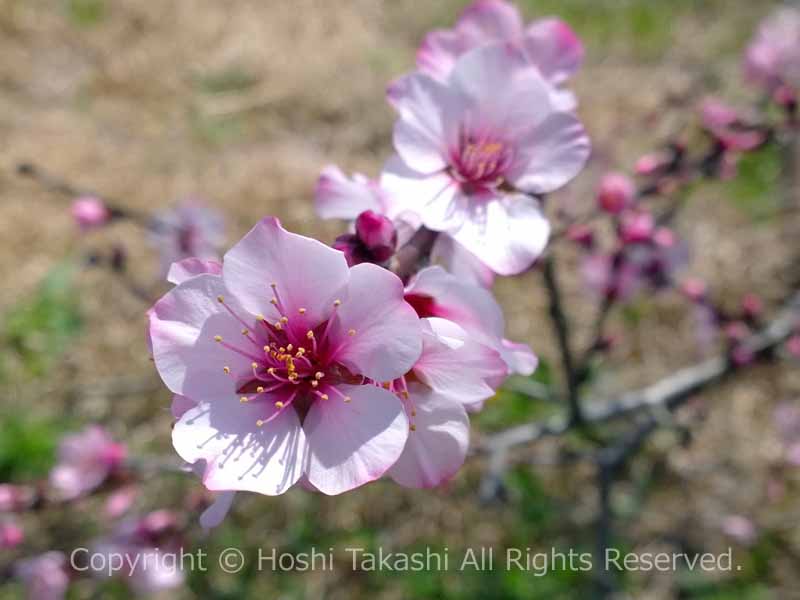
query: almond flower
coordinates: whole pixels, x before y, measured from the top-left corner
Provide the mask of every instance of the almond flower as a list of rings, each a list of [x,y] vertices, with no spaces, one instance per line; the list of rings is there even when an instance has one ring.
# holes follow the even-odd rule
[[[14,570],[16,577],[22,581],[26,590],[26,598],[33,600],[62,600],[66,595],[69,584],[69,577],[66,570],[67,566],[67,558],[62,552],[50,551],[35,557],[19,561],[15,566]]]
[[[181,202],[175,207],[157,214],[150,224],[150,242],[159,251],[162,274],[166,274],[173,263],[191,257],[207,260],[216,260],[219,256],[219,249],[224,240],[224,221],[221,215],[197,200],[189,199]]]
[[[388,270],[366,263],[349,268],[342,253],[306,237],[286,232],[275,218],[265,218],[225,255],[221,274],[200,274],[184,279],[150,309],[150,335],[155,365],[168,388],[197,404],[183,413],[173,430],[173,443],[179,455],[190,464],[202,463],[204,486],[213,491],[247,490],[270,495],[280,494],[302,479],[325,494],[340,494],[381,477],[400,456],[409,433],[409,423],[399,397],[380,386],[406,374],[419,358],[422,349],[421,324],[413,309],[404,301],[402,282]]]
[[[58,448],[58,460],[49,477],[50,485],[61,499],[69,500],[77,498],[90,492],[104,483],[124,461],[126,454],[125,446],[115,442],[103,428],[98,426],[89,426],[85,430],[64,437]]]
[[[556,18],[539,19],[526,26],[516,7],[502,0],[477,0],[463,11],[452,30],[435,30],[427,34],[417,53],[417,65],[419,70],[441,80],[446,80],[453,68],[459,56],[472,49],[496,42],[508,42],[518,47],[526,59],[540,71],[543,76],[554,85],[561,85],[577,71],[584,59],[584,48],[578,37],[566,23]],[[574,96],[568,91],[559,91],[561,105],[567,108],[573,108],[575,104]]]
[[[318,216],[325,219],[336,218],[356,222],[361,215],[368,212],[376,213],[391,219],[397,234],[396,246],[398,249],[408,242],[421,225],[420,217],[412,212],[404,211],[402,205],[392,198],[388,190],[381,187],[379,182],[370,179],[358,172],[349,178],[337,167],[332,165],[324,168],[319,178],[315,191],[315,205]],[[432,263],[441,265],[454,274],[467,280],[486,287],[491,287],[495,274],[475,256],[446,234],[439,234],[431,250],[430,259]],[[354,244],[353,253],[359,252],[359,245]],[[356,234],[349,234],[349,239],[358,234],[356,226]],[[338,247],[347,253],[348,247]]]
[[[440,318],[423,318],[423,349],[420,358],[409,373],[391,384],[390,389],[396,392],[403,401],[411,429],[403,453],[389,471],[390,477],[399,484],[410,487],[431,487],[439,485],[451,478],[461,467],[465,459],[469,443],[469,421],[467,412],[479,409],[485,400],[494,395],[496,389],[508,373],[507,366],[496,350],[473,339],[462,327],[451,321]]]
[[[744,61],[744,72],[747,80],[762,87],[771,94],[782,88],[795,91],[800,83],[800,12],[795,8],[786,7],[775,11],[762,22],[746,50]]]
[[[505,364],[505,370],[490,380],[490,385],[496,389],[508,375],[517,374],[527,376],[535,371],[538,360],[528,345],[513,342],[504,338],[505,321],[502,310],[490,291],[462,280],[438,266],[433,266],[422,270],[410,281],[405,290],[405,298],[421,318],[437,317],[451,321],[461,327],[473,341],[497,351]],[[471,409],[480,409],[482,402],[467,402]],[[454,368],[452,372],[464,377],[463,371]]]
[[[512,275],[527,269],[542,252],[549,236],[549,224],[541,212],[539,201],[532,196],[551,192],[567,184],[581,169],[589,156],[589,141],[578,118],[552,104],[550,86],[517,49],[507,44],[495,44],[478,48],[460,56],[445,83],[423,73],[413,73],[394,83],[387,95],[399,114],[392,137],[397,154],[385,166],[380,185],[408,210],[418,214],[426,228],[447,233],[499,275]]]

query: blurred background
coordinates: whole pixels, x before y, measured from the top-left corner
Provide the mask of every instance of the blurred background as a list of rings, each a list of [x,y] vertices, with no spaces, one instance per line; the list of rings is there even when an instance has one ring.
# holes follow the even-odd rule
[[[415,49],[428,29],[451,26],[465,2],[274,0],[0,0],[0,451],[0,482],[28,482],[48,474],[61,435],[100,422],[136,456],[171,458],[169,396],[152,367],[144,341],[146,296],[157,297],[158,258],[137,227],[126,223],[81,236],[69,215],[69,200],[15,174],[17,164],[27,160],[135,211],[154,211],[195,196],[225,214],[229,244],[265,215],[278,215],[288,229],[331,242],[343,226],[315,218],[311,196],[320,169],[329,162],[376,177],[391,148],[392,111],[383,99],[386,83],[413,67]],[[691,425],[686,435],[668,429],[652,437],[611,498],[618,518],[615,544],[626,550],[733,551],[742,569],[731,573],[626,573],[621,584],[635,598],[780,599],[800,596],[800,470],[784,466],[775,408],[799,401],[800,373],[784,364],[760,366],[692,401],[678,417]],[[569,439],[541,441],[508,471],[503,497],[484,503],[477,494],[486,463],[473,458],[450,484],[435,490],[408,490],[383,481],[335,498],[294,490],[276,499],[241,493],[229,518],[206,539],[192,538],[211,554],[227,546],[277,548],[289,552],[356,546],[411,551],[429,546],[460,555],[468,547],[592,550],[596,501],[591,471],[579,461],[564,461],[564,446],[579,452],[584,441]],[[593,161],[573,185],[555,195],[552,206],[590,209],[598,176],[612,168],[630,172],[637,157],[655,148],[694,119],[697,103],[711,92],[741,106],[754,101],[740,74],[741,54],[756,25],[776,4],[741,0],[519,0],[526,19],[557,14],[575,28],[586,46],[586,63],[574,82],[580,114],[593,141]],[[772,148],[748,157],[732,181],[696,185],[675,227],[693,252],[686,273],[706,280],[717,299],[735,305],[746,292],[757,291],[769,313],[778,306],[796,275],[797,228],[774,214],[786,161]],[[491,598],[586,598],[591,574],[557,569],[540,578],[520,571],[384,573],[351,571],[347,553],[335,552],[342,569],[310,573],[195,573],[169,598]],[[639,296],[611,319],[620,341],[593,378],[594,395],[608,398],[702,359],[691,307],[674,293]],[[507,315],[507,337],[530,344],[543,360],[535,379],[545,386],[558,383],[556,355],[537,274],[499,281],[495,290]],[[66,508],[24,516],[25,553],[73,549],[108,528],[96,515],[100,500],[89,498]],[[557,412],[559,405],[504,390],[473,421],[475,437]],[[176,508],[189,523],[197,519],[186,500],[202,493],[195,476],[159,473],[136,499],[136,511]],[[588,339],[595,303],[583,290],[577,254],[564,250],[561,271],[578,340]],[[84,266],[87,254],[124,242],[130,263],[125,278]],[[69,598],[127,598],[130,593],[123,581],[76,582]],[[0,599],[22,597],[18,583],[0,584]],[[0,565],[5,569],[21,552],[0,550]]]

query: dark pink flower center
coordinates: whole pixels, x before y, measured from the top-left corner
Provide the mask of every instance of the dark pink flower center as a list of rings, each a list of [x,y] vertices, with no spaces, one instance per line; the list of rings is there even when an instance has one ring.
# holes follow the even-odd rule
[[[450,152],[451,170],[454,177],[464,183],[479,187],[496,187],[502,184],[504,175],[511,166],[513,159],[513,150],[510,145],[499,139],[488,137],[478,137],[461,133],[457,147]]]
[[[360,385],[369,382],[365,377],[353,374],[335,359],[347,342],[335,339],[331,334],[337,318],[337,309],[342,301],[336,300],[331,317],[316,327],[311,329],[293,323],[292,318],[302,323],[306,308],[298,308],[295,316],[289,315],[278,294],[277,287],[272,284],[274,295],[271,301],[281,316],[274,322],[258,315],[256,327],[252,328],[227,305],[223,297],[217,299],[244,327],[241,333],[248,342],[248,347],[243,349],[231,344],[216,335],[215,340],[228,349],[252,360],[250,373],[236,375],[236,388],[242,402],[265,400],[272,401],[278,410],[267,419],[257,421],[260,426],[273,419],[290,406],[294,407],[303,418],[314,400],[328,400],[335,395],[348,403],[350,399],[336,387],[340,384]],[[345,334],[350,337],[357,335],[356,329],[351,329]],[[225,373],[232,375],[229,367],[224,367]]]

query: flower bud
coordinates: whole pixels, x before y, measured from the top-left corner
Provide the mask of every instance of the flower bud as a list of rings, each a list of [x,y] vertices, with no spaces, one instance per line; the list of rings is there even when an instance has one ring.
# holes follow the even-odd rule
[[[754,294],[748,292],[742,300],[742,311],[745,318],[751,320],[757,319],[761,314],[763,310],[763,304],[760,298]]]
[[[618,214],[631,205],[635,197],[636,192],[634,184],[626,175],[619,173],[608,173],[601,180],[598,192],[597,199],[599,205],[601,209],[611,214]]]
[[[11,522],[8,522],[0,524],[0,549],[12,549],[21,544],[24,539],[24,531],[15,523]]]
[[[361,213],[358,217],[355,224],[357,236],[372,256],[375,262],[385,262],[394,254],[397,243],[397,233],[395,227],[390,219],[371,210],[367,210]]]
[[[594,232],[592,228],[583,224],[575,224],[568,227],[566,234],[566,238],[587,250],[591,250],[594,246]]]
[[[100,227],[108,223],[111,218],[111,212],[102,200],[91,196],[83,196],[74,200],[71,209],[71,213],[74,220],[80,228],[84,231]]]
[[[619,235],[623,243],[630,244],[648,242],[651,240],[654,231],[655,223],[652,214],[646,211],[631,211],[623,215],[620,224]]]
[[[707,292],[707,286],[702,280],[695,278],[689,278],[684,281],[681,287],[681,291],[686,298],[694,302],[701,302],[705,300]]]

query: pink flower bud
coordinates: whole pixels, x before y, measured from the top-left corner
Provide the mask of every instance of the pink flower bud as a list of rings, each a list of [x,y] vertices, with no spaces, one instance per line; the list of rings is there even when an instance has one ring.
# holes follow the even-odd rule
[[[619,235],[622,241],[627,244],[647,242],[651,240],[654,231],[655,223],[652,214],[646,211],[632,211],[624,214],[621,219]]]
[[[371,254],[376,262],[384,262],[393,256],[397,243],[397,233],[391,219],[370,210],[362,212],[357,218],[355,226],[358,237]]]
[[[704,100],[701,105],[700,110],[701,119],[704,127],[710,130],[715,130],[721,127],[726,127],[736,122],[739,118],[736,110],[715,97],[709,97]]]
[[[745,295],[742,301],[742,308],[745,318],[752,319],[758,318],[761,314],[763,310],[763,304],[759,297],[754,294],[750,293]]]
[[[0,549],[12,549],[21,544],[24,539],[24,531],[16,524],[11,522],[8,522],[0,524]]]
[[[573,224],[566,230],[566,238],[588,250],[592,249],[594,245],[594,232],[592,228],[583,224]]]
[[[85,231],[105,225],[111,219],[111,212],[102,200],[91,196],[83,196],[74,200],[71,209],[71,213],[73,218],[80,228]]]
[[[682,283],[681,290],[685,297],[694,302],[700,302],[705,299],[707,292],[707,286],[702,280],[695,278],[688,278]]]
[[[601,209],[612,214],[618,214],[631,205],[635,197],[636,191],[634,184],[626,175],[619,173],[609,173],[604,176],[600,183],[597,198],[598,203]]]
[[[731,359],[736,366],[741,367],[750,364],[755,359],[753,351],[743,345],[737,345],[733,350],[731,354]]]
[[[0,484],[0,512],[14,512],[22,510],[31,505],[35,498],[35,494],[33,489],[26,487],[9,484]]]
[[[655,174],[667,164],[667,160],[662,154],[656,153],[652,153],[641,156],[636,163],[634,169],[637,175],[647,176]]]
[[[676,235],[670,228],[664,227],[658,227],[655,231],[652,237],[655,244],[661,248],[668,249],[674,247],[677,241]]]

